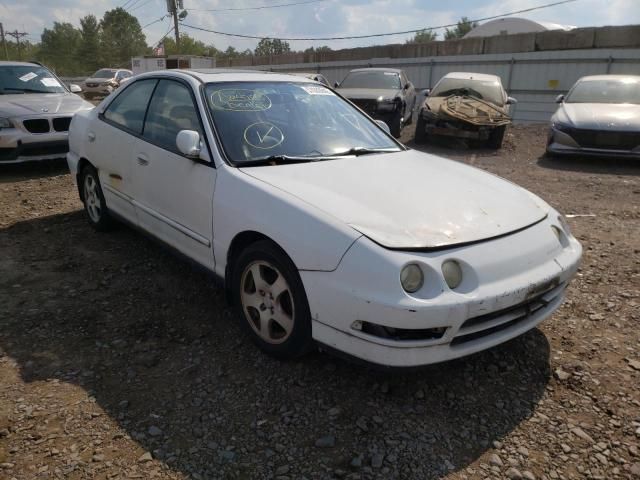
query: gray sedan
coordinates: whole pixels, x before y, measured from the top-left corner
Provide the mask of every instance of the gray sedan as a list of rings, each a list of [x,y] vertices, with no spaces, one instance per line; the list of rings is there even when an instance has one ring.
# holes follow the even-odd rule
[[[566,96],[561,95],[555,100],[561,105],[552,117],[547,144],[547,154],[552,155],[568,154],[640,157],[640,76],[622,75],[599,75],[584,77],[577,81]]]

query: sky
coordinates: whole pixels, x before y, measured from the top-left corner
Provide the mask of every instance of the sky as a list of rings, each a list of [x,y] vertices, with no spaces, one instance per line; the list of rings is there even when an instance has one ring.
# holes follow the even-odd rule
[[[461,16],[476,19],[550,3],[554,0],[322,0],[303,5],[247,11],[207,12],[196,9],[237,8],[263,6],[310,1],[306,0],[183,0],[185,9],[189,10],[185,23],[224,32],[275,37],[323,37],[393,32],[455,23]],[[69,22],[77,26],[81,17],[91,13],[100,18],[105,11],[127,4],[125,0],[0,0],[0,19],[6,31],[18,29],[29,33],[28,40],[38,42],[43,29],[52,26],[54,21]],[[640,24],[640,0],[576,0],[575,2],[518,15],[520,17],[582,27],[589,26]],[[300,50],[313,46],[327,45],[334,49],[390,43],[403,43],[412,35],[399,35],[379,38],[332,41],[290,41],[291,49]],[[128,11],[137,17],[143,26],[161,18],[166,12],[166,0],[129,0]],[[223,50],[230,45],[239,50],[255,48],[258,40],[234,38],[198,31],[183,27],[183,31],[196,38]],[[171,20],[166,18],[144,29],[148,44],[154,45],[171,26]],[[443,30],[437,30],[441,40]]]

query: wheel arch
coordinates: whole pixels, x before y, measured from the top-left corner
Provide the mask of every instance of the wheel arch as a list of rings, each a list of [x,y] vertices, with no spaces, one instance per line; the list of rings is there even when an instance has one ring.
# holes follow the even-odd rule
[[[83,169],[88,166],[93,166],[89,160],[85,157],[81,157],[77,163],[76,172],[76,183],[78,190],[79,196],[82,201],[84,201],[83,189],[80,181]]]

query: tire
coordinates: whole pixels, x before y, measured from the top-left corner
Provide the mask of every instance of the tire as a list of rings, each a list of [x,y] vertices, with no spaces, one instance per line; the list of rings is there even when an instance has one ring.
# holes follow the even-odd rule
[[[402,117],[402,113],[399,111],[392,119],[389,126],[390,127],[390,131],[393,137],[398,139],[401,135],[402,124],[401,121]]]
[[[87,165],[82,170],[80,176],[80,185],[84,207],[89,223],[96,231],[106,231],[112,228],[113,224],[113,220],[106,205],[104,197],[99,181],[97,170],[92,165]]]
[[[423,118],[419,114],[418,116],[414,137],[414,142],[417,144],[424,144],[427,140],[426,125]]]
[[[487,144],[490,148],[497,149],[501,148],[506,130],[506,126],[502,126],[494,128],[490,133]]]
[[[239,256],[232,267],[231,287],[234,305],[246,331],[254,343],[267,354],[282,360],[289,360],[297,358],[310,351],[313,346],[310,311],[303,285],[296,267],[286,254],[271,241],[264,240],[255,243],[246,248]]]

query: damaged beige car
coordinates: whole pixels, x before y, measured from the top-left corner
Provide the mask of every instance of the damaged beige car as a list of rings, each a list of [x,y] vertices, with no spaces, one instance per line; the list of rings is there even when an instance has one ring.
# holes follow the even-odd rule
[[[509,113],[509,105],[517,103],[515,99],[507,96],[499,76],[465,72],[452,72],[443,77],[428,94],[419,111],[415,133],[415,143],[424,143],[428,136],[437,135],[447,136],[483,142],[491,148],[501,148],[506,126],[512,122]]]

